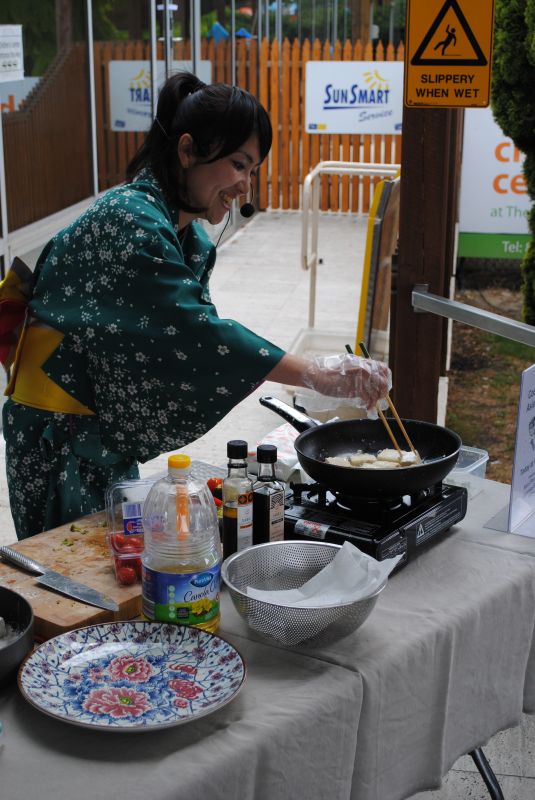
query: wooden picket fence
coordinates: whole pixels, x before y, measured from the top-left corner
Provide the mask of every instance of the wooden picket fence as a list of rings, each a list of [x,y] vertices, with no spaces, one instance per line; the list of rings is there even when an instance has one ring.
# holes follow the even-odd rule
[[[12,231],[41,219],[85,199],[92,194],[91,147],[89,116],[89,96],[87,74],[87,48],[82,44],[77,44],[63,52],[56,58],[39,83],[31,92],[21,110],[2,114],[8,229]]]
[[[380,43],[374,49],[371,43],[314,42],[264,41],[238,39],[236,50],[236,83],[258,97],[268,111],[273,125],[273,145],[269,157],[260,169],[256,189],[257,204],[263,209],[300,209],[303,179],[319,161],[338,160],[357,162],[400,163],[402,135],[347,135],[309,134],[304,131],[304,114],[306,63],[310,60],[404,60],[404,45],[383,47]],[[13,230],[55,212],[91,194],[88,100],[84,87],[83,65],[84,45],[75,45],[70,52],[60,54],[33,92],[24,109],[3,115],[9,229]],[[117,42],[95,42],[94,49],[99,190],[103,190],[123,181],[127,164],[143,141],[144,132],[111,131],[108,67],[111,60],[150,60],[149,44],[141,41]],[[322,176],[320,206],[322,210],[368,212],[376,179],[368,177]],[[201,58],[211,62],[213,82],[232,82],[231,47],[228,41],[217,44],[211,39],[202,41]],[[175,60],[190,60],[190,42],[182,41],[175,44]]]
[[[329,41],[282,42],[263,40],[258,48],[258,41],[239,39],[236,45],[236,84],[258,97],[269,113],[273,127],[273,145],[269,157],[260,169],[256,194],[259,208],[300,209],[303,179],[319,161],[334,160],[371,163],[401,163],[401,135],[349,135],[309,134],[304,131],[306,62],[310,60],[380,61],[404,60],[403,43],[396,49],[390,44],[386,49],[379,43],[374,50],[371,42],[336,42],[333,49]],[[123,179],[125,167],[142,140],[142,134],[110,131],[107,71],[109,60],[149,58],[148,45],[140,42],[95,44],[95,63],[99,141],[100,182],[103,189],[113,185]],[[369,210],[376,178],[354,177],[322,176],[320,206],[321,210],[364,212]],[[202,41],[201,58],[211,62],[213,82],[232,82],[231,47],[227,40],[216,45],[212,39]],[[191,43],[184,41],[175,44],[174,59],[189,60]]]

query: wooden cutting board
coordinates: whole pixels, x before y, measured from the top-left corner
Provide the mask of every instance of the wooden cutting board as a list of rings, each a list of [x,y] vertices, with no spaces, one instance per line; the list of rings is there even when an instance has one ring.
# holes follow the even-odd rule
[[[7,563],[0,559],[0,584],[21,594],[31,603],[35,618],[35,639],[43,641],[66,631],[92,624],[109,621],[131,619],[141,614],[141,582],[128,586],[121,586],[116,582],[113,565],[106,540],[105,514],[101,513],[82,518],[74,523],[76,530],[72,530],[73,523],[68,523],[60,527],[37,535],[11,545],[15,549],[55,570],[104,593],[119,605],[119,612],[113,612],[97,608],[72,599],[39,585],[36,576]]]

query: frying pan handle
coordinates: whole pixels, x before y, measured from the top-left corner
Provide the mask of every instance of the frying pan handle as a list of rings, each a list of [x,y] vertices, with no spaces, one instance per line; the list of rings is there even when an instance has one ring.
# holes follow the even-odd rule
[[[264,396],[259,399],[260,404],[268,408],[276,413],[292,425],[298,432],[303,432],[309,429],[317,427],[318,423],[303,413],[298,411],[288,404],[276,398],[269,396]]]

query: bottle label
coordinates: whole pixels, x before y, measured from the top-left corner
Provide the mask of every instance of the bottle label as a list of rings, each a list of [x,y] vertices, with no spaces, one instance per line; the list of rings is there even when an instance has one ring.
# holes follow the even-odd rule
[[[253,498],[252,492],[239,494],[237,498],[238,505],[237,508],[237,551],[240,551],[248,547],[252,546],[253,532],[253,506],[252,502]]]
[[[281,541],[284,537],[284,502],[285,498],[284,491],[276,492],[269,496],[269,541]]]
[[[142,504],[138,502],[123,502],[121,507],[123,522],[123,530],[126,535],[143,535],[144,531],[142,523]]]
[[[160,572],[143,565],[142,586],[143,612],[148,619],[157,621],[178,623],[188,625],[196,625],[208,622],[218,616],[220,609],[220,563],[203,571],[179,573]]]

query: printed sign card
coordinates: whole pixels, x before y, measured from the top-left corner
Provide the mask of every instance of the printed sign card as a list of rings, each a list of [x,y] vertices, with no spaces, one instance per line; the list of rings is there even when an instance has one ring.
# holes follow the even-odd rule
[[[519,399],[511,491],[509,504],[485,524],[485,528],[535,538],[535,364],[522,373]]]
[[[530,519],[535,512],[535,364],[522,372],[515,445],[511,493],[509,508],[508,531],[514,533],[535,538],[535,519]]]

